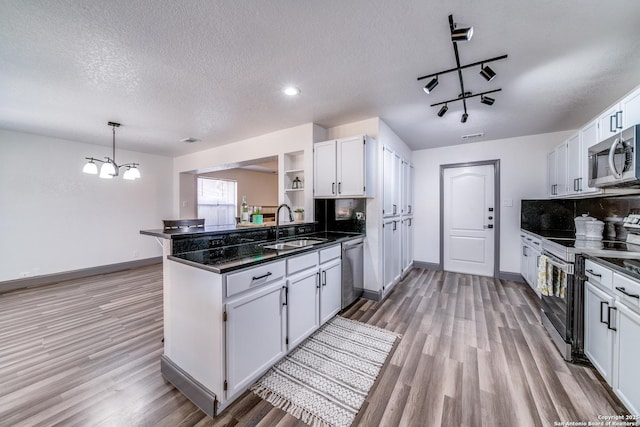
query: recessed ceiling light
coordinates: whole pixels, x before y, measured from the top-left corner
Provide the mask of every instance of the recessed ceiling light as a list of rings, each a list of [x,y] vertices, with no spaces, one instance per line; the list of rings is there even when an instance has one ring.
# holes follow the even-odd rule
[[[187,137],[189,138],[185,138],[181,140],[180,141],[180,142],[189,143],[194,143],[200,141],[199,139],[191,137]]]
[[[283,93],[289,96],[295,96],[300,94],[301,92],[299,88],[292,86],[290,86],[283,89]]]

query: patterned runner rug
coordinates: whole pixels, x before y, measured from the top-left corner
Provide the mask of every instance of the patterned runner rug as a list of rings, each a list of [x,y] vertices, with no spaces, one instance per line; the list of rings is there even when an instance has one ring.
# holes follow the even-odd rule
[[[265,374],[251,389],[256,394],[270,403],[286,411],[307,424],[316,427],[335,427],[350,426],[358,412],[399,335],[371,325],[336,316],[317,331]]]

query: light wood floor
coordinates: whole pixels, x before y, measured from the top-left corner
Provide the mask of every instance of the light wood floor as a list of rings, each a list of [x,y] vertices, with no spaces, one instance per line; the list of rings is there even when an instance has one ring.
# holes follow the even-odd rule
[[[591,368],[564,363],[540,324],[536,297],[524,284],[466,275],[415,269],[382,304],[360,300],[343,315],[404,334],[355,421],[354,426],[402,425],[435,426],[551,426],[557,421],[585,421],[625,412]],[[159,265],[124,272],[71,281],[45,287],[0,294],[0,426],[36,425],[93,426],[213,426],[234,425],[287,426],[302,425],[296,419],[248,393],[214,420],[207,417],[160,377],[159,358],[162,353],[162,273]]]

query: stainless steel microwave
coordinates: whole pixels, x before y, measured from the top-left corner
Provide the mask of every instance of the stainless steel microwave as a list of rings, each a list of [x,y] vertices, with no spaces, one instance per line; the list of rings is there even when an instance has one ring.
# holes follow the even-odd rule
[[[593,146],[588,149],[589,163],[589,177],[588,181],[590,187],[627,187],[640,186],[640,167],[638,143],[640,134],[640,124],[626,129],[619,133]]]

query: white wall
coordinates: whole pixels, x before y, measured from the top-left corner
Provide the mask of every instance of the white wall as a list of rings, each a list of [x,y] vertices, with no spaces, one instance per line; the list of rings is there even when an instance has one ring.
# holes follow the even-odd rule
[[[520,200],[528,198],[546,198],[546,184],[547,180],[546,157],[549,151],[576,132],[574,131],[561,132],[497,140],[424,150],[413,151],[413,159],[415,170],[415,233],[414,240],[415,260],[430,263],[439,263],[440,206],[439,181],[440,165],[447,164],[500,159],[500,195],[501,199],[500,242],[500,271],[516,273],[520,270],[519,259]],[[512,200],[513,207],[504,207],[504,200]]]
[[[179,218],[180,212],[180,172],[186,172],[203,173],[211,171],[215,168],[224,165],[231,165],[252,160],[278,156],[278,165],[284,165],[284,154],[300,151],[304,151],[304,170],[313,172],[313,142],[320,141],[326,138],[326,133],[324,129],[312,123],[302,125],[278,131],[271,133],[174,158],[173,168],[174,192],[174,215]],[[279,167],[278,180],[278,203],[284,203],[284,173],[283,168]],[[305,190],[305,199],[304,208],[307,213],[313,213],[313,199],[312,188],[308,187]],[[314,219],[306,214],[304,219],[312,221]],[[306,181],[312,177],[305,177]]]
[[[81,172],[87,156],[100,157],[111,154],[111,147],[95,145],[28,134],[0,130],[0,281],[18,279],[21,273],[37,276],[161,256],[161,248],[153,238],[139,234],[140,229],[162,228],[162,219],[171,218],[172,183],[171,176],[172,162],[170,158],[121,150],[116,151],[117,160],[123,163],[134,161],[140,164],[141,180],[127,181],[120,178],[106,180]]]

